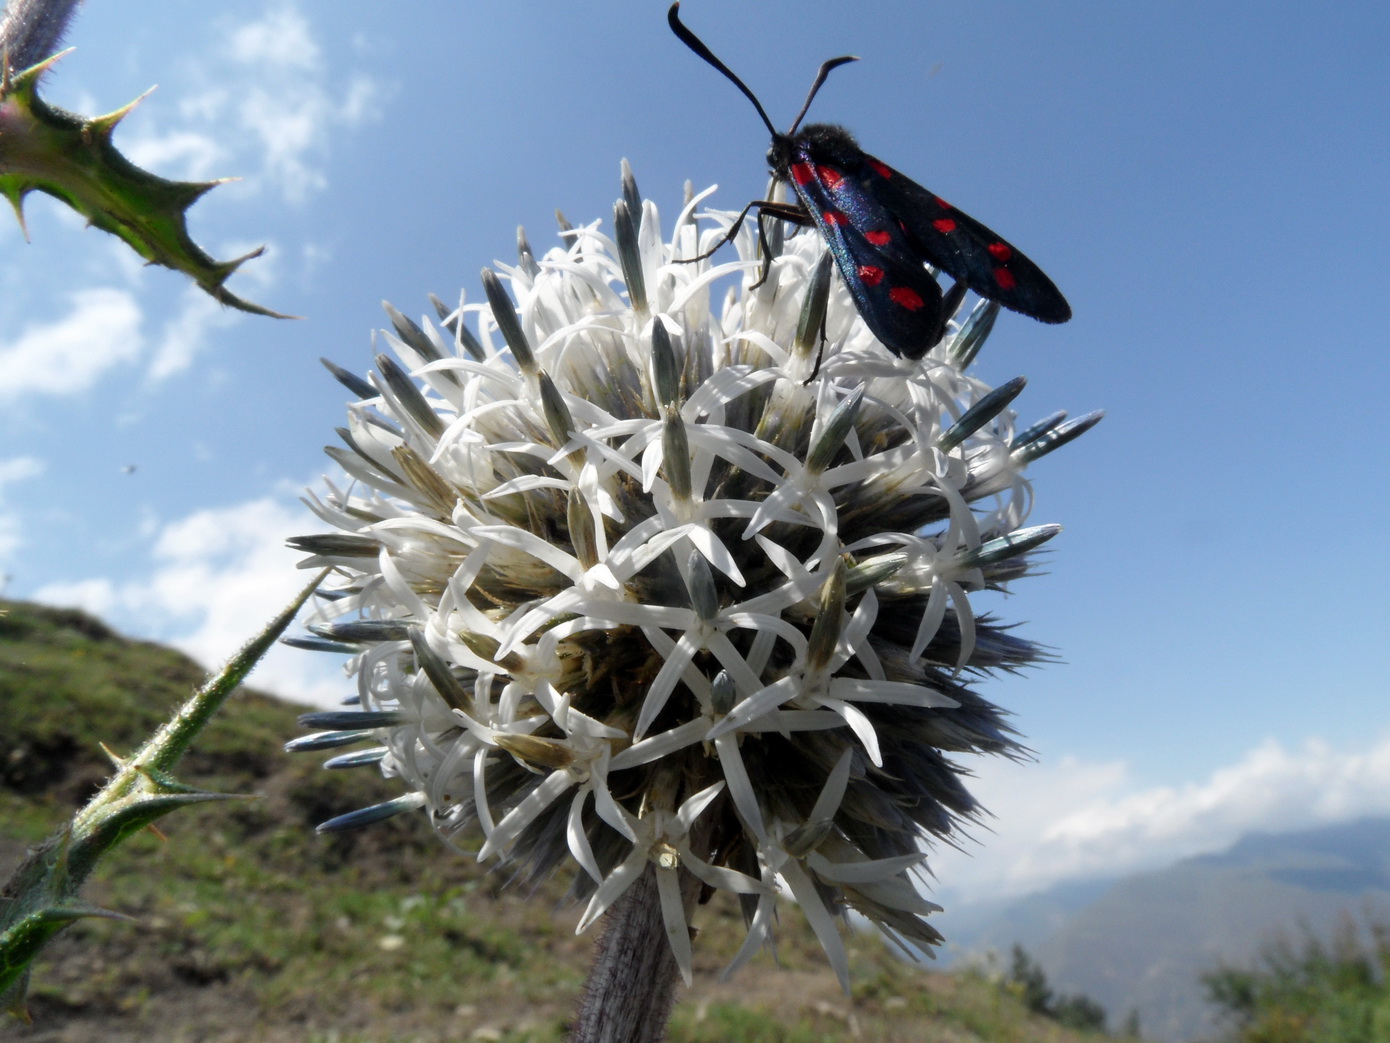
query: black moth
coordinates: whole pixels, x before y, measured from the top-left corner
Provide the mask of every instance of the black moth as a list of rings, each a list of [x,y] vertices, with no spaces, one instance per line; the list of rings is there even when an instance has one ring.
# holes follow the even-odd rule
[[[728,78],[752,103],[773,137],[767,158],[772,174],[795,189],[798,205],[765,200],[748,204],[724,241],[733,236],[750,210],[757,208],[760,222],[766,215],[817,228],[828,245],[858,309],[872,333],[895,355],[918,360],[944,336],[947,322],[968,289],[1003,306],[1048,323],[1063,323],[1071,317],[1070,306],[1049,278],[1032,261],[997,234],[863,150],[848,131],[837,125],[813,124],[797,129],[831,69],[857,59],[846,55],[823,63],[800,112],[787,133],[777,132],[754,93],[679,20],[677,1],[669,9],[668,22],[679,40]],[[945,272],[956,281],[945,293],[926,264]]]

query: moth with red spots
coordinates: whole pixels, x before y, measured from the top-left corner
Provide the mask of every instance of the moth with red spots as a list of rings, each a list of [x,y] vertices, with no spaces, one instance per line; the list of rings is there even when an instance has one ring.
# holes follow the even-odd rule
[[[1045,323],[1063,323],[1071,317],[1071,307],[1049,278],[1032,261],[997,234],[860,148],[850,132],[837,125],[813,124],[797,129],[831,69],[857,59],[849,55],[824,62],[796,119],[787,133],[777,132],[754,93],[678,19],[679,0],[668,11],[668,21],[676,37],[725,76],[751,101],[773,138],[766,158],[773,175],[793,188],[798,204],[761,200],[747,205],[721,244],[734,236],[749,211],[757,208],[760,235],[767,244],[762,219],[768,215],[817,229],[826,242],[854,301],[871,332],[895,355],[914,360],[922,357],[943,338],[948,320],[967,290]],[[949,275],[956,281],[945,293],[928,265]],[[764,279],[772,259],[765,254]]]

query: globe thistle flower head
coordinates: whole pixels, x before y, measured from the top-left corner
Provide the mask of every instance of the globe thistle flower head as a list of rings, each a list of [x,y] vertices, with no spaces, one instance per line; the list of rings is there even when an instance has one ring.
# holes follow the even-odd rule
[[[1045,659],[1040,649],[971,607],[970,596],[1026,574],[1030,555],[1057,527],[1022,528],[1031,500],[1024,467],[1096,422],[1057,415],[1019,435],[1008,407],[1022,381],[992,390],[966,372],[998,311],[988,302],[956,315],[943,342],[916,363],[894,358],[866,331],[817,236],[786,236],[763,279],[755,236],[746,228],[713,260],[684,263],[717,243],[737,215],[695,212],[704,196],[688,196],[668,234],[627,170],[612,226],[562,227],[562,245],[537,258],[523,234],[516,264],[482,272],[482,296],[436,307],[440,322],[419,326],[387,305],[393,327],[370,381],[329,366],[357,398],[332,456],[352,480],[309,504],[333,532],[295,539],[309,568],[334,568],[304,646],[352,653],[360,708],[304,718],[320,731],[289,744],[297,750],[375,743],[327,762],[332,767],[374,764],[404,786],[402,797],[324,823],[331,832],[422,806],[445,841],[529,878],[568,869],[588,927],[654,864],[669,939],[687,981],[692,957],[681,873],[740,898],[749,931],[735,967],[771,939],[776,897],[789,894],[804,910],[843,982],[849,973],[837,919],[857,911],[914,952],[939,942],[920,888],[928,838],[950,839],[982,812],[963,784],[960,754],[1022,755],[1002,711],[974,692],[976,679]]]

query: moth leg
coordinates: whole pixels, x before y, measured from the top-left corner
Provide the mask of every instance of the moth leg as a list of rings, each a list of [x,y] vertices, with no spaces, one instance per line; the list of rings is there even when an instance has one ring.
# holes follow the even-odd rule
[[[753,201],[745,206],[729,229],[718,240],[711,248],[690,258],[674,259],[676,263],[692,263],[707,259],[729,242],[736,236],[750,210],[767,205],[764,201]]]
[[[772,250],[766,227],[763,220],[767,213],[767,209],[760,209],[757,218],[759,248],[762,258],[762,263],[759,278],[750,286],[750,290],[755,290],[765,283],[770,274],[771,265],[773,260]]]
[[[763,265],[759,279],[750,286],[750,290],[755,290],[766,282],[769,275],[773,257],[766,227],[763,222],[764,217],[770,214],[774,217],[804,227],[810,226],[814,223],[802,206],[772,201],[761,201],[752,205],[759,206],[758,221],[759,244],[763,259]]]
[[[716,242],[711,248],[692,257],[674,259],[676,263],[692,263],[707,259],[729,242],[737,235],[750,211],[756,208],[759,210],[759,227],[760,241],[766,245],[766,235],[761,225],[762,214],[769,212],[782,219],[807,227],[813,223],[810,217],[801,207],[781,202],[766,200],[755,200],[746,205],[730,227]],[[759,286],[766,278],[766,270],[761,278],[754,286]]]
[[[968,289],[967,285],[959,280],[955,280],[949,290],[945,292],[940,313],[941,319],[940,326],[928,346],[928,351],[943,339],[951,319],[959,308]]]

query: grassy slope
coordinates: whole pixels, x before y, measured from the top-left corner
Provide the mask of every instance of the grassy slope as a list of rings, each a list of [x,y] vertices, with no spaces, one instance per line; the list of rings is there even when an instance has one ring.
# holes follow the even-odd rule
[[[334,814],[395,795],[394,786],[371,771],[325,772],[314,755],[286,756],[279,747],[297,732],[294,707],[247,690],[237,694],[182,766],[179,777],[198,786],[258,795],[259,800],[193,808],[163,819],[164,839],[150,831],[131,840],[97,872],[86,897],[138,921],[91,921],[69,930],[38,964],[31,990],[32,1025],[0,1024],[0,1037],[32,1041],[316,1040],[351,1041],[472,1039],[540,1042],[560,1039],[585,973],[591,941],[572,934],[578,913],[554,886],[532,893],[498,892],[500,882],[444,848],[417,815],[330,840],[314,836],[311,826]],[[86,615],[18,603],[0,603],[0,873],[5,876],[27,846],[50,834],[94,790],[107,772],[98,743],[129,752],[202,678],[197,666],[169,648],[123,639]],[[701,912],[696,987],[681,996],[670,1034],[677,1043],[732,1040],[802,1043],[847,1039],[1072,1043],[1088,1038],[1027,1014],[1013,995],[978,977],[939,974],[899,962],[871,935],[853,941],[855,996],[844,998],[798,914],[783,917],[777,969],[765,953],[729,984],[715,980],[743,931],[732,908],[717,905]]]

